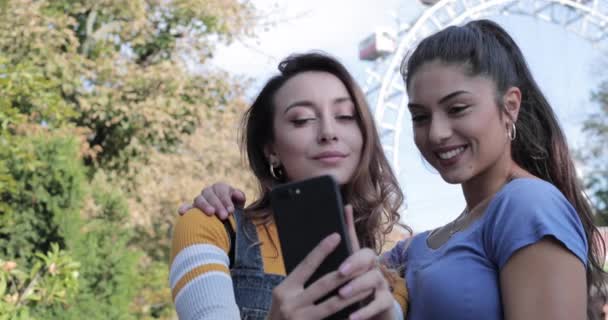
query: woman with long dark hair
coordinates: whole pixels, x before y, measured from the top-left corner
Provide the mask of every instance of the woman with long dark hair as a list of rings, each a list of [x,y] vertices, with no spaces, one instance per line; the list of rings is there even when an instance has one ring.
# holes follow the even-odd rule
[[[592,212],[577,178],[574,165],[563,132],[551,107],[535,81],[518,46],[503,28],[491,21],[481,20],[445,29],[423,40],[401,67],[408,93],[415,142],[424,157],[439,173],[446,182],[462,186],[466,207],[460,216],[443,227],[416,236],[407,247],[403,244],[393,250],[386,259],[395,265],[404,265],[410,293],[410,319],[460,318],[509,319],[584,319],[592,316],[588,299],[592,287],[603,289],[603,273],[604,249],[597,240],[598,232],[592,221]]]

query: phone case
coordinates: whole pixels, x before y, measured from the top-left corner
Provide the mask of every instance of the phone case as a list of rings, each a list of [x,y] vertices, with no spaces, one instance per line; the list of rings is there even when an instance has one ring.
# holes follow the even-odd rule
[[[335,232],[340,233],[341,241],[337,248],[329,255],[305,284],[306,287],[327,273],[337,270],[340,265],[352,252],[344,217],[343,205],[339,188],[337,184],[331,176],[322,176],[301,181],[289,183],[275,187],[271,193],[271,203],[277,228],[286,270],[288,275],[325,237]],[[355,307],[351,306],[335,314],[327,319],[346,319],[350,313],[356,311]],[[330,296],[336,294],[336,290],[319,300],[321,301]]]

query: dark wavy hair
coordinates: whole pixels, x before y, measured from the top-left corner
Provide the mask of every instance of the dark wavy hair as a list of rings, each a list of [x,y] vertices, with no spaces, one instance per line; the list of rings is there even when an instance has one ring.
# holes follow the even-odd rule
[[[275,107],[274,98],[277,92],[289,79],[303,72],[314,71],[327,72],[337,77],[345,86],[354,103],[357,113],[357,121],[363,135],[363,146],[360,161],[351,180],[341,188],[344,202],[352,204],[356,230],[362,247],[369,247],[379,253],[387,235],[400,217],[398,210],[402,204],[404,198],[397,181],[383,151],[375,125],[363,92],[343,65],[335,59],[323,53],[314,52],[310,53],[290,55],[278,64],[279,74],[269,79],[243,117],[241,137],[241,147],[246,152],[248,163],[257,179],[260,194],[257,200],[245,209],[246,217],[268,222],[271,216],[270,203],[270,190],[275,184],[285,182],[274,179],[269,172],[269,163],[264,153],[264,147],[274,139],[273,124]]]
[[[507,112],[500,99],[510,87],[518,87],[522,93],[522,101],[516,126],[517,136],[511,145],[513,160],[520,166],[534,175],[551,183],[559,189],[576,209],[584,227],[588,245],[588,262],[586,270],[589,299],[593,291],[606,300],[605,273],[602,268],[605,254],[605,249],[598,230],[593,222],[593,211],[577,177],[575,167],[563,132],[553,110],[534,79],[519,47],[504,29],[494,22],[487,20],[476,20],[461,26],[451,26],[423,40],[408,59],[404,59],[400,69],[408,88],[412,77],[421,66],[428,62],[436,61],[464,66],[471,76],[483,76],[493,80],[496,87],[496,100],[500,110]],[[588,303],[588,317],[593,318],[591,303]]]

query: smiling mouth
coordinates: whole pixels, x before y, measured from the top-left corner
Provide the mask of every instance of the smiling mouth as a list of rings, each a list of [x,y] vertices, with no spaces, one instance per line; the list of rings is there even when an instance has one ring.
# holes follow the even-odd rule
[[[467,146],[462,146],[448,151],[442,152],[435,152],[436,155],[439,159],[444,160],[449,160],[457,156],[466,150]]]

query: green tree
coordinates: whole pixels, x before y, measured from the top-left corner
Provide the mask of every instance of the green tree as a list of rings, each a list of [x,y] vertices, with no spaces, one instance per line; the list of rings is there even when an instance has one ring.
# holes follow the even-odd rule
[[[35,251],[49,252],[52,242],[66,248],[66,238],[74,238],[78,231],[78,217],[84,194],[83,186],[84,169],[79,160],[76,144],[73,139],[61,137],[49,137],[39,136],[14,137],[11,145],[0,152],[0,158],[9,175],[6,179],[12,181],[11,188],[0,188],[0,193],[5,204],[2,213],[0,231],[0,251],[3,256],[18,260],[29,265]]]
[[[237,150],[235,130],[244,107],[242,96],[244,83],[208,65],[216,46],[239,37],[250,37],[256,20],[254,7],[248,1],[232,0],[5,0],[0,2],[0,260],[17,264],[19,270],[31,276],[18,278],[21,284],[32,282],[32,273],[43,260],[39,253],[65,258],[78,273],[77,286],[70,287],[67,282],[34,281],[40,291],[50,290],[48,286],[64,287],[65,295],[48,303],[32,300],[27,304],[7,305],[26,317],[46,319],[95,319],[166,318],[171,316],[171,299],[167,284],[168,243],[172,221],[179,202],[192,198],[200,186],[225,173],[229,181],[247,189],[253,184],[242,179],[244,170]],[[0,295],[2,301],[11,302],[16,293],[17,280],[11,280],[14,286]]]
[[[35,262],[29,273],[21,269],[15,261],[6,261],[0,260],[0,296],[4,297],[0,302],[0,319],[4,320],[15,319],[24,320],[33,318],[39,315],[45,315],[49,308],[63,304],[73,299],[78,290],[79,263],[73,261],[71,257],[56,244],[51,244],[51,250],[46,254],[36,253]]]
[[[132,237],[125,224],[128,214],[126,202],[120,195],[108,188],[102,189],[102,183],[86,184],[85,175],[86,170],[79,155],[79,146],[75,139],[47,131],[43,134],[13,137],[17,143],[10,149],[1,151],[1,158],[17,187],[0,190],[1,198],[7,205],[3,208],[0,232],[0,256],[7,260],[16,262],[29,277],[17,277],[11,282],[14,289],[3,293],[16,311],[29,307],[28,314],[35,318],[54,319],[80,319],[84,314],[93,319],[111,318],[116,319],[128,318],[131,301],[135,295],[138,285],[135,281],[138,254],[136,250],[128,248],[127,243]],[[35,252],[50,252],[54,255],[46,260],[54,262],[55,268],[63,269],[63,265],[78,265],[77,294],[69,294],[75,287],[50,272],[50,280],[38,281],[41,255]],[[45,299],[42,292],[62,292],[61,300]],[[27,300],[10,298],[23,296],[32,298]],[[16,150],[20,156],[4,153]],[[60,255],[65,262],[56,261]],[[41,294],[30,294],[34,290],[29,287]],[[66,252],[60,254],[59,247]]]
[[[584,124],[583,131],[586,135],[586,143],[584,147],[580,152],[585,165],[585,183],[590,195],[591,200],[596,210],[596,223],[600,225],[608,225],[608,80],[601,84],[599,90],[593,94],[593,100],[599,105],[599,109],[596,113],[591,114]]]

